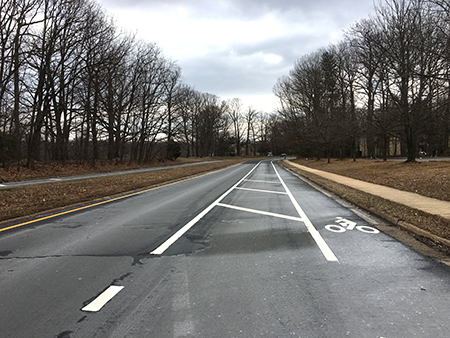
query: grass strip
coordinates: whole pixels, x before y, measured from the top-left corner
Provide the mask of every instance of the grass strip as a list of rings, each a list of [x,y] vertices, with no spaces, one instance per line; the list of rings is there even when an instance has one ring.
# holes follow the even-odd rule
[[[50,183],[6,189],[0,190],[0,222],[37,214],[78,204],[146,188],[192,176],[222,169],[245,161],[249,159],[237,159],[214,163],[207,163],[190,167],[163,169],[156,171],[134,174],[127,174],[110,177],[101,177],[75,181]]]

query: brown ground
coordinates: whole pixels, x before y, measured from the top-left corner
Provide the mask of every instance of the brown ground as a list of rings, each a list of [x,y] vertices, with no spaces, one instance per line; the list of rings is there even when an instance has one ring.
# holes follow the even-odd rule
[[[179,158],[174,161],[167,160],[161,161],[156,160],[150,163],[144,165],[136,163],[128,164],[109,162],[111,161],[97,161],[94,167],[88,163],[82,165],[78,165],[75,163],[69,163],[63,164],[55,162],[56,163],[37,163],[34,170],[24,167],[10,166],[6,169],[4,168],[0,168],[0,183],[13,182],[46,178],[99,173],[121,171],[143,168],[175,165],[189,163],[211,161],[215,161],[223,158],[211,157],[206,157],[204,158]]]
[[[198,165],[181,168],[167,169],[143,173],[97,178],[67,182],[58,182],[14,188],[0,190],[0,222],[77,204],[145,188],[199,174],[220,169],[248,160],[248,158],[232,158],[221,162]],[[137,168],[139,166],[117,165],[105,164],[99,164],[94,168],[88,166],[78,167],[74,165],[54,165],[38,166],[36,170],[22,168],[18,173],[14,167],[8,170],[0,169],[0,181],[6,182],[90,173],[118,171]],[[154,166],[181,164],[188,162],[217,160],[219,158],[191,160],[181,159],[176,161],[158,162]]]
[[[325,160],[318,161],[312,160],[298,159],[293,162],[313,168],[334,173],[345,176],[420,194],[426,196],[443,200],[450,201],[450,161],[407,163],[396,161],[384,161],[360,159],[355,162],[351,160],[332,160],[330,164]],[[450,240],[450,221],[439,216],[427,214],[418,210],[414,209],[379,198],[336,183],[305,171],[294,170],[332,192],[350,202],[377,214],[399,226],[410,224],[440,238]],[[431,241],[415,234],[416,238],[428,244],[432,243],[434,247],[446,253],[450,253],[450,248],[437,241]]]
[[[373,183],[387,186],[398,189],[416,193],[429,197],[450,201],[450,161],[421,162],[411,163],[407,163],[400,161],[387,161],[360,159],[354,162],[353,160],[331,160],[331,164],[324,160],[310,160],[300,159],[293,162],[313,168],[330,172]]]

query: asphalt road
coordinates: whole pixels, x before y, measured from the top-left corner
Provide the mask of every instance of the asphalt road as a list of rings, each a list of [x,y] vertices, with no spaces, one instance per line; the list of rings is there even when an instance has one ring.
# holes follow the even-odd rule
[[[315,337],[448,337],[450,332],[450,268],[425,257],[375,229],[367,222],[369,218],[346,207],[313,188],[275,163],[264,161],[246,163],[190,180],[152,190],[138,195],[0,233],[0,337]]]

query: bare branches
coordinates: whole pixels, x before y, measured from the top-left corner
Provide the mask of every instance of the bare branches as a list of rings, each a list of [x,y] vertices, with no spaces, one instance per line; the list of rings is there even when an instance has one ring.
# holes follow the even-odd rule
[[[159,157],[176,158],[182,149],[187,156],[225,155],[230,154],[231,138],[225,104],[215,95],[198,92],[187,85],[181,84],[181,68],[166,56],[156,44],[137,41],[132,36],[122,33],[94,0],[0,0],[0,135],[9,149],[2,149],[2,162],[13,161],[20,163],[25,157],[30,167],[36,161],[56,160],[61,161],[73,160],[95,164],[97,160],[146,162]]]
[[[449,8],[448,1],[434,0],[385,0],[378,3],[375,16],[357,23],[346,33],[346,41],[303,57],[296,62],[288,77],[279,78],[274,90],[281,103],[283,117],[289,121],[298,121],[302,134],[309,134],[302,141],[302,151],[311,153],[310,149],[315,148],[319,156],[330,152],[340,157],[343,149],[349,156],[348,149],[356,147],[358,152],[371,156],[382,153],[385,158],[388,153],[396,155],[401,153],[408,156],[408,161],[413,161],[420,150],[434,149],[436,153],[447,154],[449,150],[449,85],[450,81],[448,67],[450,61],[448,27]],[[353,136],[346,139],[332,130],[337,127]],[[431,132],[432,128],[442,134],[438,136]]]

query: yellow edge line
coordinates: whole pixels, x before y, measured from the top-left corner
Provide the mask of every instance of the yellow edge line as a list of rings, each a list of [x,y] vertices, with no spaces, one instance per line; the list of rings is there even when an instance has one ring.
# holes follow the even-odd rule
[[[0,228],[0,232],[2,232],[34,223],[67,214],[90,208],[100,205],[108,203],[127,198],[145,193],[154,190],[169,186],[203,176],[213,173],[214,172],[210,172],[200,175],[195,175],[195,176],[179,180],[159,186],[140,191],[111,199],[92,204],[58,213],[50,215],[18,224],[4,228]]]

